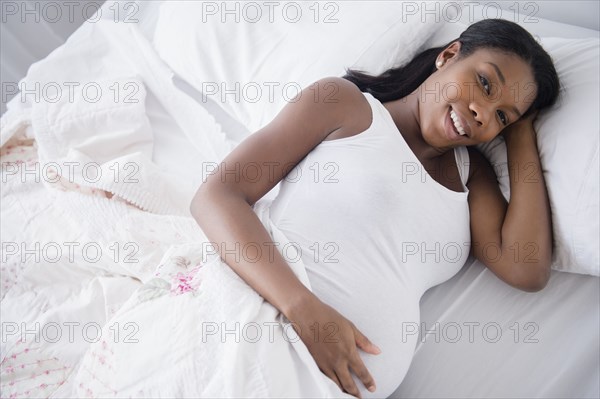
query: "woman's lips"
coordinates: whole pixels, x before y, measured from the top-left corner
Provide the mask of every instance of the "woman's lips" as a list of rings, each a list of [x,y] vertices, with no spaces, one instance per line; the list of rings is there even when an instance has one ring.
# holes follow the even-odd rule
[[[462,138],[467,136],[461,136],[456,129],[454,125],[454,123],[451,117],[450,118],[450,113],[451,107],[449,107],[446,114],[444,122],[444,126],[446,135],[450,140],[455,141],[461,140]]]

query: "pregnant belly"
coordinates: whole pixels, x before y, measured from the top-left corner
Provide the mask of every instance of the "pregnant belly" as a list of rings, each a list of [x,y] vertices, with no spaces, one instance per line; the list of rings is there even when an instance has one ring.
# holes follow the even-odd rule
[[[355,374],[353,377],[363,398],[376,397],[387,397],[395,391],[405,376],[411,363],[418,337],[420,318],[419,297],[408,285],[398,281],[382,281],[371,274],[370,280],[367,276],[336,275],[334,281],[324,274],[307,272],[315,295],[325,303],[331,306],[353,323],[364,335],[381,349],[381,353],[377,355],[369,354],[357,348],[365,365],[375,380],[377,390],[373,393],[369,392]],[[325,334],[332,333],[332,329],[321,331]]]

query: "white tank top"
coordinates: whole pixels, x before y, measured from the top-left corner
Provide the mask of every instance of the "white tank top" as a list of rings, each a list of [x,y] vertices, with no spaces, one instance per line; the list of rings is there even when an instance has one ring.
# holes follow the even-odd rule
[[[466,147],[455,148],[455,158],[464,192],[457,192],[447,189],[428,174],[403,138],[386,108],[370,93],[363,93],[372,107],[372,123],[368,129],[354,136],[319,143],[282,181],[279,192],[270,207],[271,220],[293,244],[299,252],[315,295],[353,322],[370,340],[381,348],[382,354],[372,355],[358,351],[376,382],[378,390],[372,395],[354,375],[363,398],[389,396],[402,381],[411,362],[418,337],[420,319],[419,300],[426,290],[451,278],[461,269],[468,257],[470,244],[469,211],[467,200],[468,154]],[[325,336],[335,331],[321,327],[321,334]]]

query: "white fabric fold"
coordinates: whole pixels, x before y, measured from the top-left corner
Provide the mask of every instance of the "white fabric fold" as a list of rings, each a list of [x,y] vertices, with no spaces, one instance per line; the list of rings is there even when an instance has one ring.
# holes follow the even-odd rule
[[[236,143],[228,139],[210,113],[173,84],[171,71],[160,59],[135,24],[117,24],[109,20],[101,20],[94,23],[86,23],[71,36],[68,41],[45,58],[31,66],[26,77],[19,83],[21,91],[8,105],[8,110],[1,118],[1,145],[5,144],[11,137],[25,127],[37,142],[41,167],[57,163],[63,177],[74,183],[109,192],[144,210],[160,214],[189,215],[189,204],[195,191],[202,182],[201,168],[204,162],[218,162],[234,148]],[[152,127],[148,120],[145,107],[146,93],[152,92],[181,128],[197,154],[197,165],[185,166],[198,170],[192,182],[184,176],[162,170],[153,161],[156,152],[162,149],[155,147]]]
[[[248,285],[213,251],[208,251],[204,242],[171,246],[166,252],[152,279],[137,289],[112,319],[108,320],[102,332],[102,337],[109,337],[116,326],[126,326],[133,334],[129,337],[105,339],[91,345],[73,382],[74,396],[105,397],[109,396],[130,397],[351,397],[338,389],[337,385],[322,373],[306,347],[293,330],[289,320]],[[269,215],[269,200],[255,203],[254,210],[274,241],[282,245],[276,246],[297,277],[310,289],[310,285],[302,261],[295,258],[293,251],[281,251],[290,243],[271,221]]]

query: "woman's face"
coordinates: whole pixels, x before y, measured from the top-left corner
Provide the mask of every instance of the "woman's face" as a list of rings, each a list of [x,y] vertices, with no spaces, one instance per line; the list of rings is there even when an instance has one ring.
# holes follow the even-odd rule
[[[536,95],[536,86],[530,66],[517,56],[491,49],[481,49],[464,58],[459,57],[460,42],[455,42],[438,56],[438,70],[434,73],[421,85],[419,97],[419,114],[421,131],[426,142],[432,146],[439,148],[445,148],[463,145],[473,145],[492,140],[507,126],[515,122],[528,110]]]

